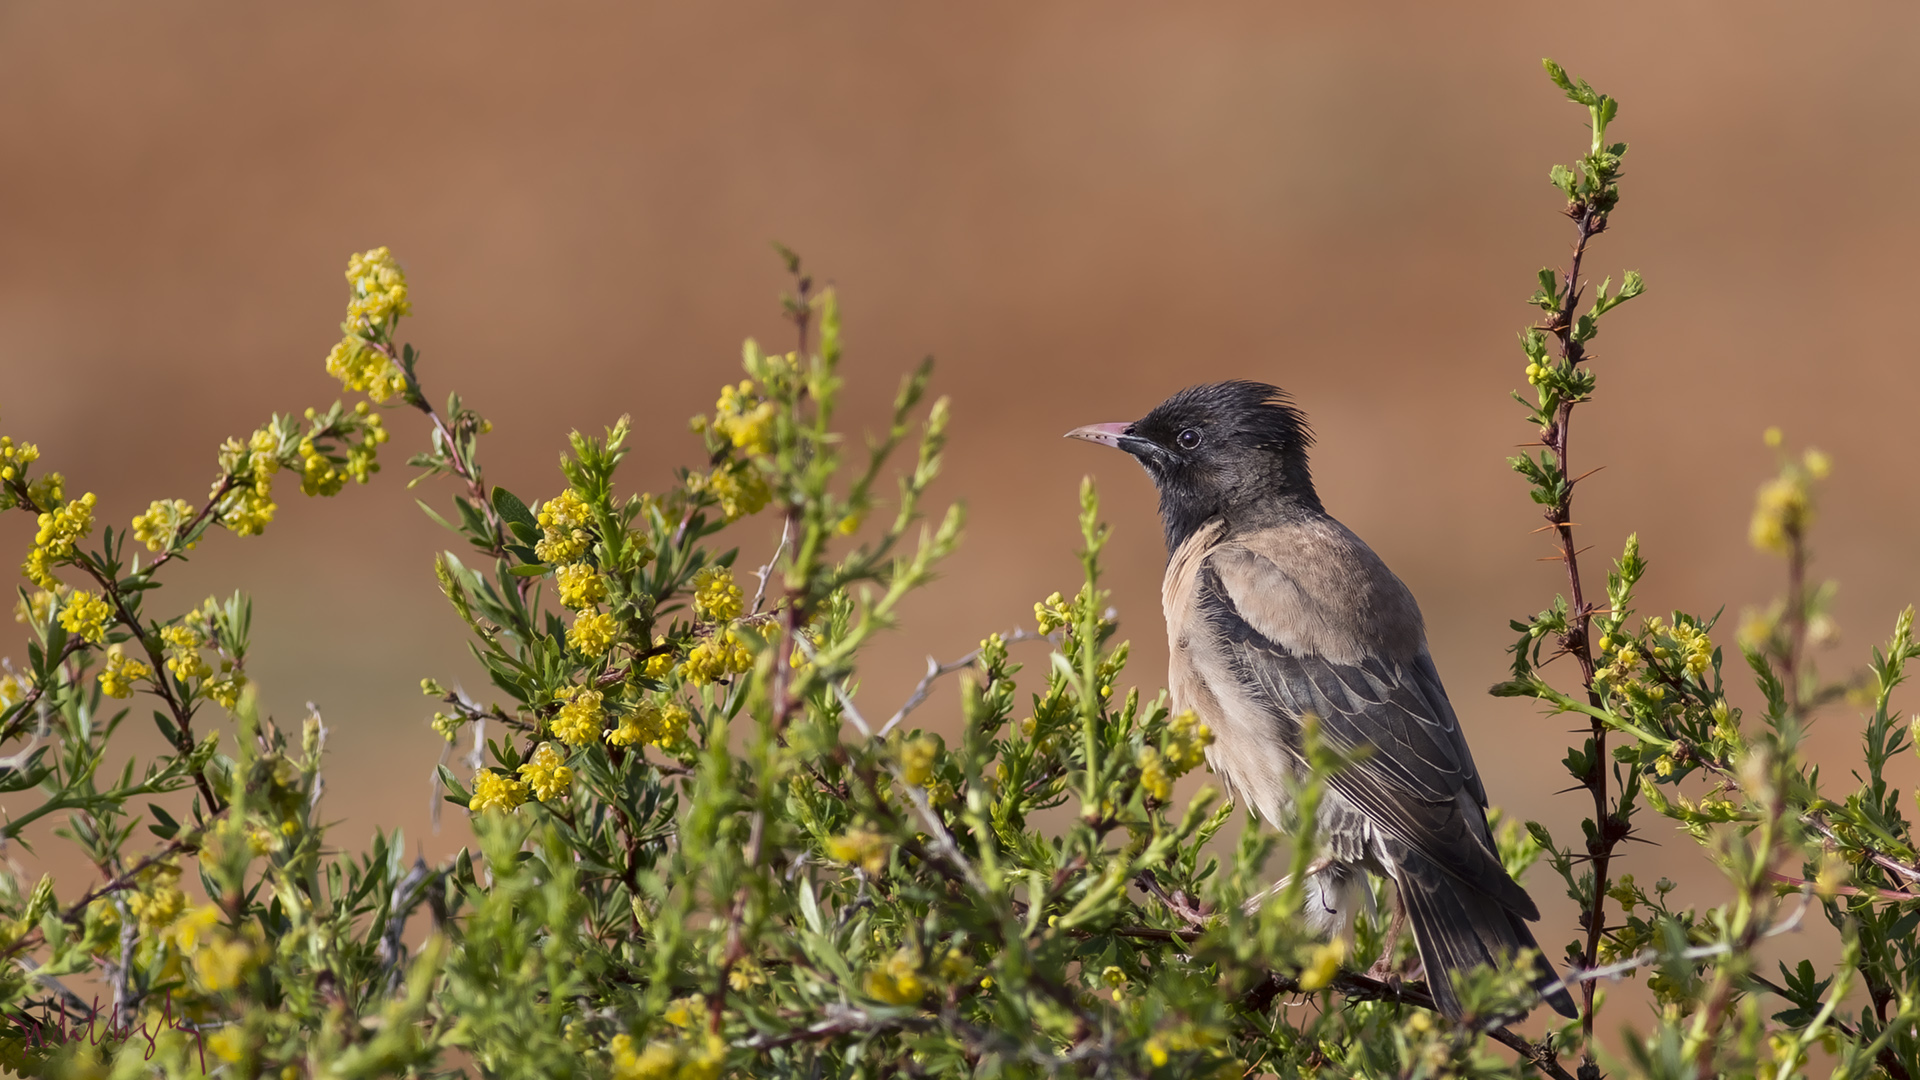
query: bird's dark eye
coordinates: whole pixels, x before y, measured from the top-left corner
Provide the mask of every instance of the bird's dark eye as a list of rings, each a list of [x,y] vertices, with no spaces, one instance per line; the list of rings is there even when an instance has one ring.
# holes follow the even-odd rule
[[[1178,435],[1176,440],[1179,446],[1184,449],[1191,450],[1197,447],[1202,442],[1202,434],[1200,430],[1195,428],[1189,428],[1181,431]]]

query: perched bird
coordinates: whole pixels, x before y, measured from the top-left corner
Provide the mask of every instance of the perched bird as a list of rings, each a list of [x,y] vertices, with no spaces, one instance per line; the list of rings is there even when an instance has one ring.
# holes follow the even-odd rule
[[[1411,926],[1431,991],[1443,1014],[1461,1016],[1451,974],[1538,947],[1525,922],[1540,918],[1535,902],[1506,872],[1488,831],[1484,788],[1427,646],[1422,616],[1410,591],[1366,544],[1322,508],[1309,471],[1310,430],[1285,393],[1264,383],[1235,381],[1183,389],[1135,423],[1095,424],[1067,434],[1126,451],[1140,461],[1156,485],[1169,556],[1162,592],[1170,650],[1169,688],[1175,710],[1193,709],[1215,734],[1208,759],[1234,797],[1245,799],[1269,822],[1283,829],[1291,795],[1305,772],[1302,717],[1312,715],[1324,744],[1356,759],[1328,778],[1316,822],[1320,848],[1305,883],[1310,919],[1321,933],[1343,932],[1371,895],[1365,872],[1392,880],[1397,904],[1384,965],[1404,919]],[[1545,999],[1567,1017],[1577,1014],[1565,989],[1553,988]],[[1557,980],[1542,956],[1535,983],[1545,989]]]

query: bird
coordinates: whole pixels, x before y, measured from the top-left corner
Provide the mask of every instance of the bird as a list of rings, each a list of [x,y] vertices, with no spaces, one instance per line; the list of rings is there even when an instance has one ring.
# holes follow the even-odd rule
[[[1076,428],[1066,436],[1120,449],[1139,461],[1157,488],[1168,556],[1162,594],[1170,654],[1168,686],[1173,711],[1192,710],[1215,734],[1206,756],[1231,798],[1244,799],[1271,825],[1286,830],[1293,796],[1307,775],[1303,727],[1313,717],[1321,742],[1348,760],[1326,777],[1315,825],[1320,852],[1309,863],[1303,889],[1308,927],[1322,935],[1349,932],[1359,907],[1373,904],[1367,874],[1390,879],[1397,898],[1385,954],[1373,970],[1385,974],[1402,924],[1410,925],[1434,1003],[1451,1020],[1463,1015],[1452,974],[1534,950],[1536,986],[1553,1009],[1571,1018],[1578,1013],[1526,924],[1541,915],[1531,896],[1506,871],[1488,828],[1486,791],[1430,653],[1421,611],[1411,591],[1365,542],[1326,511],[1315,489],[1307,455],[1314,439],[1303,413],[1283,390],[1261,382],[1237,380],[1184,388],[1132,423],[1100,423]]]

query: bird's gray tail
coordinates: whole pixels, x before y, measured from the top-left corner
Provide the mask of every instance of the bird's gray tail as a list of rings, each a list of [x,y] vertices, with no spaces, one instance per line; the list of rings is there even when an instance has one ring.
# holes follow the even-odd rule
[[[1567,990],[1556,985],[1558,978],[1521,915],[1416,853],[1406,852],[1395,868],[1395,882],[1426,971],[1428,987],[1442,1013],[1455,1020],[1463,1014],[1452,980],[1452,975],[1482,965],[1509,963],[1523,949],[1533,949],[1537,955],[1534,985],[1542,991],[1545,1001],[1561,1014],[1571,1018],[1579,1014]]]

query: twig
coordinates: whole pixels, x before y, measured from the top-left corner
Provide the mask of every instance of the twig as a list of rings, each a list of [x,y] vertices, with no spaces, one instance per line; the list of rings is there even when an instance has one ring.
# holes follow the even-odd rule
[[[752,604],[749,610],[749,615],[758,615],[764,600],[768,580],[790,540],[793,519],[789,516],[783,519],[783,527],[779,543],[767,562],[756,571],[759,582]]]
[[[927,656],[927,670],[905,702],[879,730],[876,735],[884,739],[908,714],[926,701],[934,684],[939,678],[971,666],[979,657],[981,649],[977,648],[957,659],[945,664],[938,663],[933,656]],[[1036,640],[1051,640],[1043,635],[1021,628],[1000,636],[1006,644]]]

